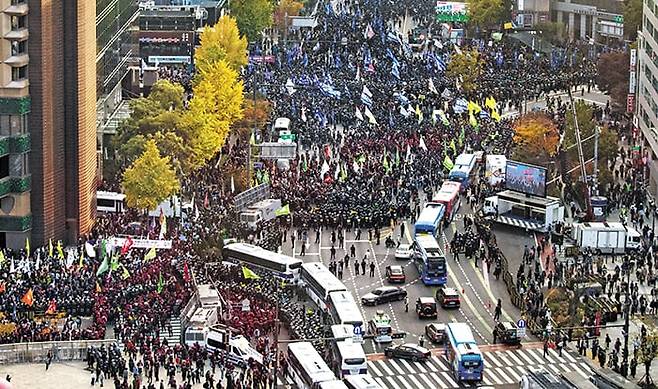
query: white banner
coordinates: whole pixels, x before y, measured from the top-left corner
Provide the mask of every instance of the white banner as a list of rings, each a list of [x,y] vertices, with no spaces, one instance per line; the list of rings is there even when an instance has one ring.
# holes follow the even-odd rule
[[[147,239],[131,238],[133,242],[131,248],[150,248],[154,247],[157,249],[172,249],[172,240],[159,240]],[[122,248],[126,238],[118,237],[112,237],[107,240],[107,245]]]

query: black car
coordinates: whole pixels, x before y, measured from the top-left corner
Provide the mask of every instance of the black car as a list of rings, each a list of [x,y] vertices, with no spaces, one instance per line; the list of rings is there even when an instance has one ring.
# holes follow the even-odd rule
[[[407,343],[409,344],[396,345],[385,348],[385,356],[389,358],[399,358],[408,359],[414,361],[427,361],[431,356],[431,352],[427,349],[416,344]]]
[[[494,328],[493,332],[497,342],[508,344],[513,344],[517,345],[521,343],[521,339],[518,335],[518,328],[515,322],[498,322]]]
[[[446,325],[442,323],[430,323],[425,326],[425,335],[431,342],[436,343],[444,343],[446,339]]]
[[[436,300],[432,297],[419,297],[416,302],[416,312],[419,318],[437,318],[437,307]]]
[[[376,305],[393,301],[399,301],[403,300],[407,295],[407,291],[398,287],[389,286],[385,286],[376,289],[373,291],[362,296],[362,303],[365,305]]]
[[[443,308],[456,308],[460,307],[460,298],[459,294],[456,289],[447,287],[439,288],[436,293],[436,299],[440,304]]]

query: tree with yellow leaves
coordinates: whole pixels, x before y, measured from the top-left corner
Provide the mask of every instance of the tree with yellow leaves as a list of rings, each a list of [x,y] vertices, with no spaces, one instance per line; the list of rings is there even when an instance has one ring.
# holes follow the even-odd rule
[[[247,64],[247,40],[245,36],[241,36],[235,19],[228,15],[223,15],[213,27],[205,27],[200,38],[200,45],[195,51],[195,65],[198,72],[205,71],[211,65],[220,60],[226,60],[234,71],[239,71],[240,67]]]
[[[515,158],[523,161],[540,165],[545,165],[556,153],[560,137],[558,129],[556,125],[546,114],[533,112],[525,115],[518,119],[514,125],[514,141],[516,145],[514,152]]]
[[[482,71],[483,66],[483,62],[478,52],[475,48],[470,50],[463,50],[460,54],[456,54],[452,56],[446,70],[446,76],[456,82],[466,93],[470,93],[474,91],[477,85],[476,82]]]
[[[243,93],[244,87],[242,81],[238,80],[238,73],[230,67],[225,60],[220,60],[208,65],[207,68],[200,72],[199,79],[193,90],[194,96],[190,103],[190,110],[199,114],[212,114],[215,121],[226,121],[230,127],[236,121],[243,117]]]
[[[144,151],[140,157],[132,163],[130,167],[124,172],[122,184],[128,206],[137,209],[154,210],[163,201],[178,191],[180,185],[175,173],[172,168],[169,157],[161,157],[160,153],[156,145],[155,141],[151,139],[146,142],[144,146]]]

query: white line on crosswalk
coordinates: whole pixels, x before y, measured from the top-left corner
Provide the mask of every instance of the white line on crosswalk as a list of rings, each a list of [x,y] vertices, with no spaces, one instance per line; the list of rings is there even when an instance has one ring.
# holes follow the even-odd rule
[[[432,381],[428,378],[429,376],[429,374],[422,374],[418,376],[420,380],[424,381],[425,384],[427,384],[420,387],[424,387],[431,388],[436,387],[436,384],[432,383]],[[439,383],[440,383],[442,388],[446,388],[446,387],[440,380]],[[434,373],[429,373],[432,374],[437,375]]]
[[[405,377],[412,377],[411,375],[405,376],[399,375],[401,376],[397,376],[397,379],[400,380],[401,383],[403,388],[411,388],[411,387]]]
[[[558,375],[562,373],[556,364],[548,364],[544,367],[547,369],[552,370],[551,372],[556,374]]]
[[[415,363],[413,366],[417,369],[422,373],[426,373],[427,371],[427,370],[426,366],[430,365],[430,366],[432,365],[427,362],[418,362],[420,363]]]
[[[482,377],[482,383],[483,383],[488,386],[493,385],[493,383],[491,377],[488,370],[485,369],[485,370]]]
[[[527,364],[532,365],[536,363],[536,362],[532,360],[532,359],[525,355],[525,353],[521,352],[518,350],[514,350],[513,353],[518,356],[526,362]],[[521,365],[526,365],[524,364],[523,364]]]
[[[407,377],[415,384],[417,388],[422,388],[423,386],[414,375],[411,375]]]
[[[502,365],[500,366],[508,366],[512,365],[507,357],[503,351],[495,351],[497,352],[493,352],[500,361],[502,361]]]
[[[502,352],[515,362],[514,364],[519,365],[523,365],[524,363],[514,354],[514,350],[510,350],[512,351],[508,351]]]
[[[490,368],[485,370],[485,375],[487,376],[497,384],[503,385],[501,384],[505,383],[497,376],[495,369],[496,370],[495,368]]]
[[[433,363],[438,366],[439,370],[437,371],[447,371],[448,369],[446,365],[441,361],[441,359],[435,356],[432,356],[430,359],[432,363]]]
[[[488,365],[491,366],[501,366],[500,362],[498,360],[493,354],[494,353],[486,353],[486,359],[489,360],[493,362],[493,365]],[[486,362],[486,360],[485,359],[485,364]]]
[[[392,376],[384,378],[391,384],[384,387],[392,387],[395,389],[401,389],[399,385],[395,381],[393,376]]]
[[[440,384],[442,388],[446,388],[450,386],[447,385],[440,379],[438,374],[433,372],[428,375],[433,378],[436,382],[440,383]],[[429,386],[431,387],[435,386],[433,385]]]
[[[572,363],[576,362],[576,359],[572,356],[571,356],[569,352],[563,351],[563,355],[568,362],[572,362]],[[558,353],[553,350],[552,351],[557,354]]]
[[[368,368],[372,371],[374,376],[380,376],[382,375],[380,371],[376,366],[376,365],[373,361],[369,361],[368,364]]]
[[[375,382],[376,380],[378,384],[383,388],[387,387],[386,386],[384,383],[383,379],[379,377],[375,377]]]
[[[512,374],[510,374],[507,368],[496,368],[496,373],[500,376],[504,383],[508,384],[517,383],[520,381]]]
[[[399,360],[399,361],[402,365],[403,366],[413,374],[416,373],[414,370],[406,360],[402,359]],[[414,363],[414,365],[418,366],[418,363]]]
[[[512,367],[513,366],[509,366],[506,371],[510,374],[515,381],[513,382],[520,382],[521,378]]]
[[[580,362],[580,365],[586,373],[591,373],[592,371],[591,367],[586,363],[582,362]]]
[[[545,364],[546,362],[542,357],[542,352],[544,351],[540,351],[536,349],[527,349],[527,354],[531,356],[535,361],[534,365],[535,364]]]
[[[569,366],[584,378],[588,378],[589,376],[589,375],[584,373],[578,366],[577,364],[572,364]]]
[[[457,384],[448,373],[444,372],[441,372],[441,376],[446,380],[451,387],[455,387],[459,386]]]
[[[399,374],[405,374],[404,372],[399,366],[395,360],[391,359],[389,360],[388,361]]]
[[[382,360],[378,361],[383,370],[385,370],[388,376],[389,375],[394,375],[393,371],[388,367],[385,360]]]
[[[528,366],[518,365],[519,366],[514,366],[514,367],[519,374],[521,376],[525,375],[528,371]]]

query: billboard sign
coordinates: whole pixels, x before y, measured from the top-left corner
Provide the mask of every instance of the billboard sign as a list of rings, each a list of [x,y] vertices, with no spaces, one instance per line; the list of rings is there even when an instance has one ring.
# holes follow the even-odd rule
[[[542,167],[531,165],[525,163],[513,161],[507,161],[506,170],[506,187],[507,189],[522,193],[542,197],[546,197],[546,177],[547,169]]]
[[[466,3],[449,1],[437,1],[436,8],[436,20],[439,22],[467,22],[469,18]]]

